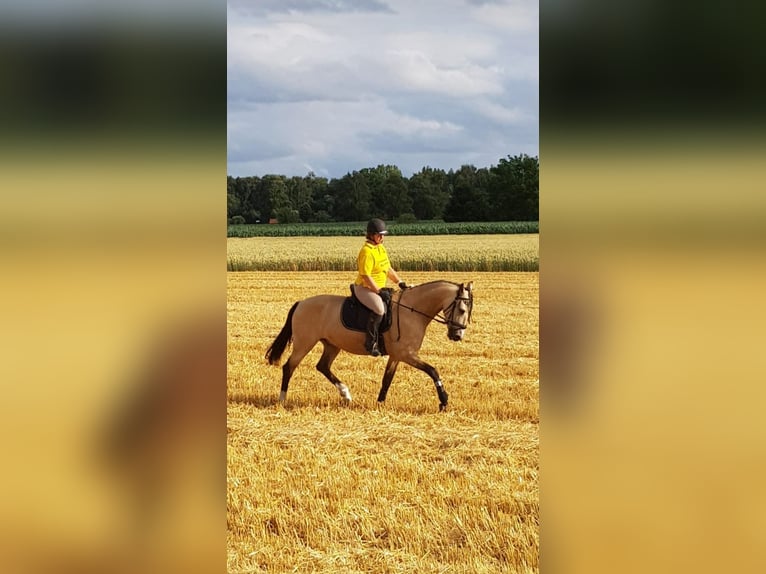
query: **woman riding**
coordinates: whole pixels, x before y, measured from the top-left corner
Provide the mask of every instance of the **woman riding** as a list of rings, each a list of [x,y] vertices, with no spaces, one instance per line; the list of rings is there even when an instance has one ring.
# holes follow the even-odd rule
[[[365,242],[358,255],[358,274],[354,284],[354,292],[358,300],[371,311],[368,321],[365,348],[373,356],[379,356],[380,352],[377,345],[379,327],[385,313],[386,307],[381,295],[381,291],[386,285],[388,278],[402,289],[407,287],[406,283],[402,281],[397,273],[391,266],[386,249],[383,244],[384,236],[388,233],[385,224],[382,220],[375,218],[368,222]]]

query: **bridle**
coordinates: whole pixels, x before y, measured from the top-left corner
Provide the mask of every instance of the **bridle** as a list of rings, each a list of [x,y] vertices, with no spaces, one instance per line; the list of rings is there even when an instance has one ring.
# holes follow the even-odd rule
[[[403,304],[392,299],[392,304],[397,304],[397,322],[399,317],[399,312],[401,308],[407,309],[442,324],[447,325],[449,330],[453,330],[466,329],[471,320],[473,302],[472,291],[466,289],[461,286],[454,300],[445,308],[434,316],[432,316],[417,309]],[[463,325],[455,320],[455,313],[458,303],[465,300],[467,308],[467,319]],[[397,340],[401,339],[401,329],[399,328],[399,334]]]
[[[449,306],[443,310],[443,317],[439,317],[438,314],[434,319],[441,323],[446,325],[451,329],[466,329],[468,324],[470,323],[473,303],[471,291],[467,291],[468,296],[461,296],[460,292]],[[458,302],[465,301],[467,309],[467,317],[463,325],[455,320],[455,313],[457,309]],[[459,291],[465,291],[467,290],[462,289]]]

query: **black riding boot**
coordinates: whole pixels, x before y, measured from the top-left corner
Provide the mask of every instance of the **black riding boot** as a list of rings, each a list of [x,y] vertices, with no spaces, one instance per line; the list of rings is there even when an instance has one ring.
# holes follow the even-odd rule
[[[376,357],[381,354],[378,348],[378,333],[380,324],[383,318],[383,316],[371,312],[368,320],[366,338],[365,347],[369,354]]]

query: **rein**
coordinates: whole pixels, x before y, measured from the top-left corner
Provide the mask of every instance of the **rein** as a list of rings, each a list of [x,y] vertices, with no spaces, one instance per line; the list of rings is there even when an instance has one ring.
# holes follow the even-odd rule
[[[465,328],[466,326],[457,323],[451,319],[447,319],[447,312],[451,315],[457,302],[460,301],[465,301],[469,302],[469,313],[468,322],[470,322],[472,307],[471,297],[463,297],[457,296],[448,307],[440,311],[434,316],[432,316],[417,309],[403,304],[400,301],[403,291],[399,294],[399,300],[391,300],[391,304],[397,304],[397,316],[398,334],[397,341],[401,340],[401,324],[399,321],[401,307],[419,314],[439,323],[455,328]]]

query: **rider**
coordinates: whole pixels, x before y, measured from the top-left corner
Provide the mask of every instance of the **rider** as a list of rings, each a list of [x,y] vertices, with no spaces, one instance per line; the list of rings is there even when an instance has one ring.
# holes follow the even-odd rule
[[[388,233],[385,224],[381,219],[373,218],[368,222],[365,242],[360,251],[357,258],[358,274],[354,284],[354,292],[358,300],[372,311],[368,320],[365,348],[373,356],[380,356],[377,343],[379,327],[385,313],[386,306],[381,296],[381,289],[385,287],[388,278],[402,289],[407,287],[406,283],[400,279],[399,275],[391,266],[386,249],[383,245],[384,236]]]

